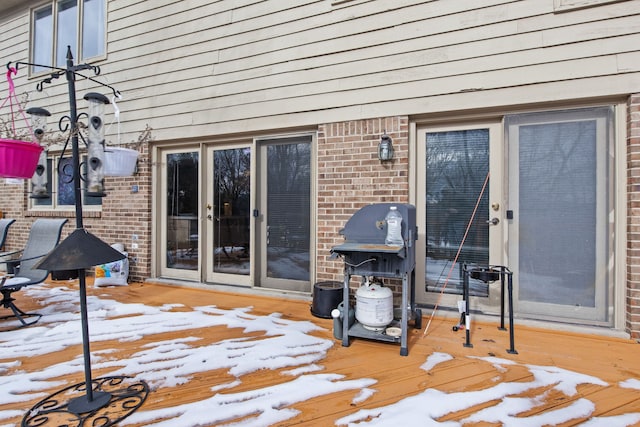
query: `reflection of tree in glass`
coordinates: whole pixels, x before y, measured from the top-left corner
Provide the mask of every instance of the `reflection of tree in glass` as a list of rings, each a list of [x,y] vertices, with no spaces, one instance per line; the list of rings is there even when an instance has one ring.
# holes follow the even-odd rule
[[[274,143],[268,146],[267,153],[268,160],[267,195],[267,222],[269,229],[269,246],[301,251],[307,254],[309,241],[310,193],[311,184],[310,177],[311,142],[309,138],[305,137],[297,140],[286,139],[286,143]]]
[[[59,206],[70,206],[75,205],[74,176],[72,161],[72,157],[66,157],[58,160],[55,171],[58,175],[57,188],[57,202]],[[86,175],[86,164],[87,160],[86,156],[82,156],[80,167],[81,165],[82,193],[83,205],[101,205],[101,197],[97,196],[86,196],[87,182],[84,178]],[[55,162],[48,161],[49,168],[54,167]],[[50,168],[49,173],[55,173]],[[49,206],[50,202],[45,204]]]
[[[482,186],[488,170],[488,133],[486,129],[432,133],[428,135],[427,154],[427,181],[429,185],[428,199],[438,199],[445,188],[449,189],[451,193],[457,196],[471,196],[478,191],[478,181]]]
[[[250,148],[243,148],[239,149],[219,150],[214,153],[214,184],[216,211],[220,216],[223,212],[225,202],[229,204],[231,211],[230,215],[242,215],[248,213],[249,206],[250,186]]]
[[[285,192],[304,193],[308,192],[308,186],[310,175],[310,143],[301,143],[299,144],[279,144],[270,146],[268,152],[268,162],[269,188],[279,192]]]
[[[58,167],[59,172],[58,189],[58,205],[71,205],[75,204],[75,197],[73,185],[73,175],[72,158],[65,158],[60,160]]]
[[[550,123],[520,126],[519,136],[520,142],[520,181],[525,185],[532,183],[538,191],[532,192],[526,200],[532,205],[527,207],[547,210],[553,199],[558,203],[567,204],[577,203],[582,204],[594,203],[595,194],[590,186],[585,184],[594,180],[591,162],[596,156],[596,123],[593,119],[573,122]],[[565,191],[558,191],[561,186]]]
[[[168,216],[189,215],[197,215],[198,186],[198,153],[196,152],[168,154],[167,158],[167,198],[169,202],[168,211]]]
[[[427,139],[427,231],[429,240],[436,246],[445,245],[456,247],[460,244],[488,172],[489,158],[488,129],[473,129],[446,132],[428,133]],[[484,247],[488,240],[488,231],[485,223],[488,206],[488,191],[485,190],[464,246]]]

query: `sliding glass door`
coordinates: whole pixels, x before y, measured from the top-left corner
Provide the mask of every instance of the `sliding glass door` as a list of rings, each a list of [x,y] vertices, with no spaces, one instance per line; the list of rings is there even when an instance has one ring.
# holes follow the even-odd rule
[[[158,225],[160,255],[158,259],[160,277],[251,287],[260,287],[299,292],[310,292],[313,263],[312,166],[312,134],[275,138],[233,142],[187,149],[163,149],[159,151],[160,171],[159,175],[161,219]]]

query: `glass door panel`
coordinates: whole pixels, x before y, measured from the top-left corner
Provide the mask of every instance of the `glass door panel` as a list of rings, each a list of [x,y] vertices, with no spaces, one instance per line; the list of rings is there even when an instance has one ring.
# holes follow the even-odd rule
[[[262,153],[261,171],[262,213],[261,242],[261,286],[290,290],[309,291],[311,264],[310,260],[311,236],[311,136],[260,141]]]
[[[417,220],[420,225],[416,253],[417,259],[424,259],[424,263],[416,262],[416,277],[423,277],[425,281],[416,283],[416,300],[420,303],[445,307],[456,308],[462,292],[462,266],[466,264],[472,266],[503,265],[504,256],[503,185],[504,156],[500,135],[500,122],[462,125],[424,127],[417,131],[418,176],[422,177],[419,183],[417,198]],[[488,297],[470,299],[474,309],[495,313],[499,310],[499,290],[494,283],[489,284],[475,279],[470,279],[470,295]]]
[[[250,285],[251,262],[251,148],[246,146],[225,148],[213,147],[210,157],[213,167],[212,182],[212,196],[211,201],[207,206],[207,223],[210,227],[209,235],[213,244],[207,246],[212,248],[208,261],[208,281],[244,285]]]
[[[489,194],[485,187],[489,166],[489,129],[470,129],[430,133],[426,133],[426,202],[426,284],[427,290],[433,292],[462,293],[462,264],[472,264],[484,266],[489,265],[489,228],[487,221]],[[486,284],[478,280],[470,279],[470,295],[486,295],[487,291]]]
[[[199,253],[199,222],[198,218],[199,194],[199,156],[197,151],[166,151],[162,153],[163,162],[161,184],[165,196],[161,201],[164,214],[161,232],[161,276],[193,279],[198,279]]]
[[[506,120],[511,157],[509,167],[509,208],[513,213],[513,219],[510,223],[510,240],[509,253],[517,267],[515,278],[518,311],[525,314],[581,320],[597,323],[609,321],[607,299],[611,300],[609,281],[610,235],[608,218],[613,217],[609,173],[612,168],[611,108],[579,110],[511,116]]]

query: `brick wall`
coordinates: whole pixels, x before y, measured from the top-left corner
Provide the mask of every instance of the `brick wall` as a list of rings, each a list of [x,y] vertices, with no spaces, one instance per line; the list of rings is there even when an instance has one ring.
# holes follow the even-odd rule
[[[408,173],[409,169],[408,148],[408,117],[389,117],[319,125],[318,144],[318,168],[317,249],[317,281],[343,281],[342,261],[329,258],[331,248],[343,241],[339,231],[356,211],[367,204],[389,202],[407,203],[409,190]],[[378,144],[385,131],[392,139],[395,153],[392,161],[382,162],[378,159]],[[394,292],[399,292],[399,286],[396,282]]]
[[[150,277],[151,253],[151,174],[147,142],[138,147],[140,153],[137,173],[130,177],[105,177],[105,191],[108,195],[102,199],[102,212],[85,211],[83,217],[84,228],[107,243],[123,243],[131,258],[135,257],[138,261],[130,264],[130,281],[139,281]],[[26,241],[31,225],[39,217],[55,218],[60,217],[69,219],[63,230],[62,239],[66,238],[76,227],[75,211],[28,211],[28,190],[30,183],[26,179],[22,185],[10,184],[5,179],[0,181],[0,210],[6,218],[15,218],[16,222],[10,227],[5,247],[7,251],[21,249]],[[139,248],[135,250],[131,249],[132,233],[139,236],[138,244]],[[138,185],[138,192],[133,192],[133,185]]]
[[[151,186],[151,170],[150,166],[148,144],[141,144],[138,149],[139,155],[137,170],[133,176],[127,177],[106,177],[105,184],[107,197],[103,198],[103,207],[101,217],[90,222],[89,230],[108,243],[123,243],[130,259],[130,281],[143,281],[151,276]],[[132,248],[133,243],[138,245],[137,249]],[[138,237],[137,241],[132,240],[134,235]]]
[[[627,254],[626,311],[626,329],[634,339],[640,340],[640,94],[633,94],[628,101],[627,136],[627,199],[628,203],[627,222]]]

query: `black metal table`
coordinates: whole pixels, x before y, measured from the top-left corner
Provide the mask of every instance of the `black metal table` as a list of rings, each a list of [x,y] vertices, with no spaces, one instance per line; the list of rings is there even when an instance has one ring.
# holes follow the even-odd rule
[[[469,298],[469,278],[480,280],[486,283],[500,280],[501,284],[501,313],[500,330],[506,330],[504,323],[505,311],[505,284],[507,288],[507,295],[509,306],[509,322],[510,348],[506,351],[511,354],[518,354],[515,348],[514,338],[513,299],[513,283],[512,278],[513,274],[506,266],[470,266],[465,264],[463,267],[463,293],[464,309],[461,315],[459,327],[464,327],[466,336],[464,346],[467,347],[473,347],[470,340],[470,321]],[[458,326],[454,326],[454,331],[458,331]]]

